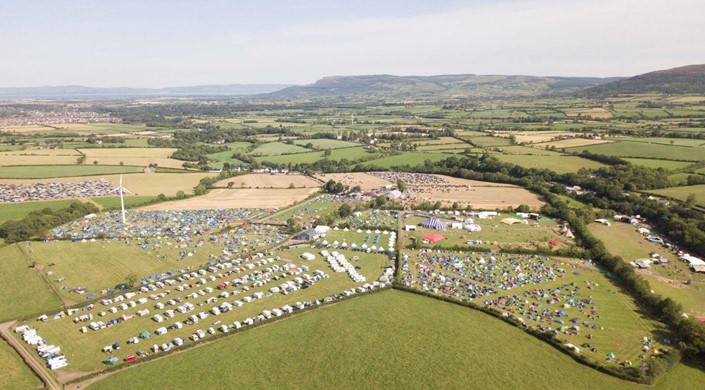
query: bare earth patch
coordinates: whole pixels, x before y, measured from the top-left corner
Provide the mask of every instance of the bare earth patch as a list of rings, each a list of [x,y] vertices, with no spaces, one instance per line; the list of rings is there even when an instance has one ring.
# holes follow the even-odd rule
[[[306,198],[311,194],[317,192],[319,188],[275,189],[237,189],[217,189],[211,190],[207,195],[182,200],[163,203],[148,206],[142,209],[151,210],[190,210],[209,209],[232,208],[280,208],[301,200]]]

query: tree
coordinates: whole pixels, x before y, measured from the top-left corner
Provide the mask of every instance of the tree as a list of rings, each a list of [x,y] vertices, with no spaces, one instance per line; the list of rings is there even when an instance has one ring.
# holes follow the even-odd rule
[[[185,192],[180,190],[176,194],[176,198],[178,199],[182,199],[186,198],[186,196]]]
[[[198,196],[206,194],[207,190],[205,186],[202,184],[198,184],[194,189],[194,195]]]
[[[93,163],[93,165],[98,165],[98,161],[96,160],[94,160]]]
[[[326,149],[324,152],[324,156],[327,157],[331,156],[332,152],[331,153],[331,149]]]
[[[290,183],[289,186],[290,189],[296,188],[295,187],[294,183]]]
[[[398,190],[403,192],[407,190],[408,186],[407,185],[402,179],[398,179],[396,185]]]
[[[345,203],[340,206],[338,210],[338,214],[341,218],[345,218],[352,214],[352,208],[349,204]]]
[[[128,288],[132,288],[136,287],[138,280],[138,275],[134,273],[131,273],[126,276],[124,283]]]
[[[227,188],[229,189],[233,187],[234,186],[234,182],[232,181],[231,181],[227,183]]]

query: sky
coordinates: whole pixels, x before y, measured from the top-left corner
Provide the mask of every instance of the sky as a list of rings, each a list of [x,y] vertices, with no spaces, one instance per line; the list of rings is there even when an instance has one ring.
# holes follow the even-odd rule
[[[269,83],[309,84],[325,76],[372,74],[417,75],[454,74],[517,74],[547,76],[631,76],[655,70],[705,62],[705,0],[462,0],[375,0],[212,1],[152,0],[82,0],[0,0],[0,87],[60,85],[82,85],[98,87],[160,87],[210,84]]]

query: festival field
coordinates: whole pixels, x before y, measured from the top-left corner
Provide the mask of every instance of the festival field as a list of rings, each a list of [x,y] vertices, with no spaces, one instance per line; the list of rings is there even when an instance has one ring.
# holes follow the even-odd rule
[[[94,321],[101,320],[106,322],[123,314],[130,314],[130,319],[118,321],[109,328],[83,333],[79,330],[88,323],[74,323],[73,318],[86,313],[82,312],[44,323],[32,321],[32,325],[41,336],[60,346],[70,361],[69,366],[58,373],[61,380],[72,373],[99,370],[107,366],[102,362],[110,355],[117,357],[120,363],[126,355],[135,354],[139,348],[152,354],[151,347],[155,344],[160,345],[181,337],[188,344],[192,343],[190,336],[199,329],[206,331],[210,328],[215,329],[209,334],[222,333],[223,324],[229,332],[235,320],[247,326],[247,318],[256,317],[265,310],[270,310],[288,305],[295,306],[297,302],[312,301],[339,294],[345,290],[361,286],[365,283],[353,281],[346,272],[334,272],[317,252],[315,260],[302,260],[299,256],[305,249],[277,252],[273,255],[235,260],[235,264],[229,267],[212,267],[190,281],[176,282],[177,273],[169,277],[177,283],[173,287],[157,288],[152,291],[137,294],[132,300],[143,298],[147,301],[102,317],[97,313],[120,305],[116,303],[105,305],[99,302],[91,312],[94,316]],[[383,267],[389,263],[385,255],[362,254],[359,260],[352,260],[353,252],[346,253],[352,263],[360,267],[359,273],[366,276],[371,284],[384,273]],[[296,279],[300,285],[306,283],[306,287],[284,294],[270,289]],[[139,345],[128,344],[127,340],[145,331],[150,334],[149,340],[141,339]],[[305,273],[312,277],[316,270],[320,270],[329,277],[302,282]],[[108,355],[100,350],[105,346],[113,344],[117,340],[122,347]],[[200,312],[208,313],[208,319],[202,318],[203,322],[191,323],[189,317]],[[223,306],[226,302],[233,303],[232,309],[216,312],[211,309]],[[191,303],[194,307],[184,312],[177,310],[177,306]],[[161,324],[151,318],[157,314],[166,317],[166,321]],[[168,333],[159,335],[156,330],[163,326],[169,326]],[[170,293],[161,299],[154,296],[168,289]],[[149,314],[144,316],[134,315],[137,311],[148,309]],[[237,279],[243,281],[218,288],[225,281],[231,282]],[[181,291],[174,288],[185,284],[194,286]],[[169,327],[178,321],[182,324],[180,328]],[[160,303],[166,305],[163,309],[155,306]],[[282,256],[278,261],[274,255]],[[253,301],[246,297],[256,297]],[[165,313],[172,309],[172,314]]]
[[[302,203],[277,213],[268,218],[267,221],[274,222],[285,223],[288,219],[292,218],[296,219],[299,223],[306,224],[310,224],[319,217],[333,213],[342,204],[343,200],[331,195],[323,195]]]
[[[364,190],[378,189],[392,183],[386,180],[361,172],[350,172],[348,173],[340,173],[320,174],[316,175],[317,178],[325,182],[332,180],[342,183],[351,188],[359,186]]]
[[[192,194],[195,186],[197,186],[202,178],[214,176],[216,174],[201,172],[196,172],[192,173],[181,173],[177,174],[167,173],[152,173],[148,174],[142,173],[127,174],[123,175],[123,186],[134,195],[151,195],[155,196],[163,193],[168,196],[174,196],[177,192],[182,191],[188,194]],[[83,176],[59,178],[35,179],[0,179],[0,184],[18,184],[45,183],[57,183],[78,182],[105,179],[118,186],[120,179],[120,175],[113,175]]]
[[[233,189],[215,189],[210,191],[205,195],[193,198],[162,203],[146,206],[144,210],[189,210],[210,209],[233,208],[280,208],[305,199],[312,194],[318,192],[319,188],[275,189],[239,189],[234,187]]]
[[[320,187],[321,183],[309,177],[302,175],[283,175],[261,174],[245,174],[247,175],[238,176],[222,180],[214,184],[217,187],[227,187],[229,182],[233,182],[232,188],[302,188]]]
[[[463,247],[471,247],[476,249],[507,248],[513,248],[534,249],[538,247],[546,249],[564,249],[575,244],[573,240],[565,235],[555,221],[548,219],[539,222],[531,220],[527,224],[521,223],[505,224],[501,220],[510,219],[522,219],[518,216],[503,213],[493,219],[482,219],[474,218],[474,222],[482,228],[480,232],[471,232],[464,229],[450,229],[452,220],[441,218],[441,221],[447,224],[449,229],[441,231],[418,226],[428,217],[414,216],[408,217],[403,220],[402,225],[417,225],[416,231],[403,232],[409,239],[405,241],[404,245],[410,244],[413,237],[420,247],[438,247],[442,248]],[[423,243],[423,236],[429,234],[439,234],[445,238],[439,242],[427,244]],[[469,240],[482,242],[482,244],[467,244]]]
[[[672,348],[660,342],[670,334],[662,323],[644,317],[634,302],[619,285],[587,261],[528,255],[449,252],[410,252],[403,264],[405,285],[416,289],[492,308],[542,332],[554,334],[560,343],[570,343],[581,348],[579,353],[600,364],[618,366],[617,361],[629,361],[637,367],[660,353],[652,349]],[[643,336],[653,340],[647,352],[642,351]],[[614,354],[613,358],[607,360],[608,354]]]
[[[184,161],[177,160],[169,158],[177,149],[169,148],[100,148],[96,149],[79,149],[86,157],[84,164],[89,165],[97,161],[99,165],[120,165],[120,163],[129,166],[138,166],[145,167],[156,163],[159,167],[182,168]]]
[[[579,364],[541,341],[513,327],[484,314],[455,305],[396,291],[389,291],[358,298],[243,333],[193,350],[117,373],[91,386],[96,389],[121,388],[130,389],[136,386],[211,388],[226,382],[237,382],[239,386],[253,388],[377,388],[391,385],[402,388],[435,388],[439,386],[452,388],[561,389],[578,387],[588,389],[638,389],[643,387],[611,377]],[[686,369],[676,370],[689,376],[668,381],[676,387],[694,379],[702,381],[703,373]],[[498,367],[513,367],[511,373],[498,371]],[[557,376],[556,367],[571,374]],[[194,376],[192,372],[209,372],[206,376]]]
[[[60,306],[60,301],[45,284],[39,274],[44,269],[40,266],[35,269],[30,268],[30,262],[22,252],[17,244],[0,247],[0,284],[5,292],[0,295],[0,320],[7,320],[37,313],[44,310],[58,310]]]
[[[590,232],[602,241],[610,253],[621,257],[627,262],[650,258],[651,253],[658,253],[669,260],[669,264],[652,265],[650,269],[639,271],[649,282],[653,290],[657,293],[673,299],[682,305],[685,313],[698,316],[705,315],[705,276],[690,272],[686,264],[665,248],[657,244],[650,242],[637,232],[635,227],[629,224],[617,222],[612,222],[610,227],[601,224],[595,223],[589,225]],[[691,285],[686,284],[689,278],[693,280]]]

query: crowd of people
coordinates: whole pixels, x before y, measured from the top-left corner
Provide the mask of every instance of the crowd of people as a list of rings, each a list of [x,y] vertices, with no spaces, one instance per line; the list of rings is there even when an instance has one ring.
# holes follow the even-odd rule
[[[131,238],[168,237],[186,240],[209,232],[218,231],[232,225],[256,218],[267,213],[267,209],[215,209],[211,210],[126,210],[126,224],[122,223],[121,211],[104,212],[98,215],[91,215],[54,229],[53,234],[56,239],[71,239],[75,240],[97,238]]]
[[[424,185],[428,185],[449,184],[449,181],[445,177],[430,174],[420,173],[398,172],[388,172],[381,171],[377,172],[369,172],[369,174],[390,182],[395,183],[400,180],[407,184]]]
[[[11,202],[19,202],[43,200],[62,199],[117,195],[119,190],[113,183],[104,179],[94,180],[75,182],[71,182],[19,184],[0,184],[0,203]]]

